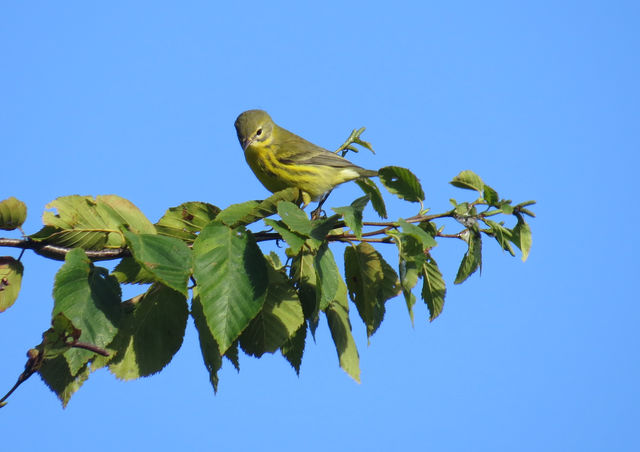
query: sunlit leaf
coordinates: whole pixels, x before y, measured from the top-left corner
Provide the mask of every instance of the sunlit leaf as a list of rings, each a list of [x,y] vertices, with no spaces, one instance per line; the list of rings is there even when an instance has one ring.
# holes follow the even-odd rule
[[[460,188],[478,191],[480,193],[484,193],[484,183],[480,177],[472,171],[468,170],[464,170],[454,177],[450,184]]]
[[[354,340],[352,334],[351,324],[349,318],[349,310],[347,296],[347,288],[341,279],[335,300],[330,303],[325,311],[328,323],[338,356],[340,365],[343,370],[356,381],[360,382],[359,354]]]
[[[527,260],[532,244],[532,236],[530,226],[524,220],[522,216],[518,216],[518,222],[513,229],[512,240],[515,245],[521,250],[522,254],[522,260],[523,262]]]
[[[277,212],[277,206],[280,201],[294,202],[299,203],[302,198],[301,192],[296,188],[290,188],[277,192],[263,201],[249,201],[244,203],[232,205],[220,212],[216,218],[231,227],[250,224],[258,220],[272,215]]]
[[[220,209],[213,205],[202,202],[187,202],[175,207],[169,208],[155,225],[158,234],[166,235],[180,239],[188,243],[192,243],[202,229],[220,213]]]
[[[0,202],[0,229],[5,230],[14,230],[22,225],[26,219],[27,211],[26,205],[21,201],[14,197],[10,197]]]
[[[45,227],[31,237],[32,239],[70,248],[79,247],[85,249],[96,250],[105,248],[119,248],[125,245],[124,237],[120,230],[124,228],[134,233],[147,234],[155,234],[156,230],[152,223],[146,218],[138,208],[129,201],[114,195],[105,195],[94,197],[73,195],[59,198],[47,204],[46,208],[58,212],[45,211],[43,215],[43,222]]]
[[[444,280],[435,260],[430,255],[424,263],[422,269],[423,285],[421,295],[429,310],[430,315],[429,320],[432,321],[439,316],[443,309],[446,292],[446,288]]]
[[[497,206],[498,204],[499,198],[498,194],[494,189],[489,186],[485,184],[483,190],[483,197],[486,202],[490,205],[493,206]]]
[[[192,272],[193,260],[191,251],[185,243],[177,238],[155,234],[136,234],[129,232],[125,232],[127,243],[136,262],[154,276],[156,280],[173,289],[187,296],[187,282]]]
[[[240,227],[233,229],[214,222],[205,227],[194,243],[193,250],[195,257],[194,276],[198,286],[198,291],[207,325],[219,347],[219,351],[223,354],[249,323],[260,311],[264,302],[268,283],[267,264],[251,233]]]
[[[306,240],[304,236],[298,233],[291,231],[288,227],[283,221],[270,219],[263,219],[264,223],[272,228],[279,233],[282,239],[286,241],[290,248],[290,252],[294,255],[299,253]]]
[[[4,256],[0,256],[0,312],[4,311],[14,304],[20,291],[23,272],[24,268],[21,262],[12,257]]]
[[[280,201],[277,206],[278,213],[284,223],[288,226],[290,230],[308,237],[310,236],[312,226],[311,221],[304,212],[297,206],[291,202],[285,201]]]
[[[231,205],[217,214],[216,219],[221,222],[230,227],[233,227],[244,223],[247,218],[252,218],[251,214],[261,202],[253,200]]]

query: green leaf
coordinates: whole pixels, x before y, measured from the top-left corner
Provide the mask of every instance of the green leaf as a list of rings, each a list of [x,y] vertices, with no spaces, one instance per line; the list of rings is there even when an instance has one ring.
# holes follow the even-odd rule
[[[291,265],[290,277],[294,284],[301,302],[305,319],[310,319],[318,315],[319,309],[316,286],[316,272],[314,267],[315,261],[314,253],[307,249],[303,249],[300,253],[293,258]]]
[[[425,229],[410,223],[409,223],[402,218],[398,220],[398,224],[402,227],[403,234],[409,235],[419,240],[422,245],[423,250],[428,250],[438,245],[432,234],[425,231]]]
[[[421,295],[429,310],[430,315],[429,320],[432,321],[439,316],[443,309],[446,292],[445,282],[435,260],[430,255],[423,265],[422,269],[423,285]]]
[[[217,216],[217,219],[231,227],[249,224],[266,217],[272,215],[277,212],[277,206],[280,201],[295,202],[300,203],[302,196],[301,192],[296,188],[290,188],[277,192],[263,201],[251,201],[239,204],[231,205]]]
[[[241,371],[240,370],[239,361],[239,339],[236,339],[226,351],[224,357],[233,365],[237,372]]]
[[[108,274],[106,269],[99,267],[94,267],[82,249],[76,248],[67,253],[64,263],[56,275],[53,293],[54,300],[53,317],[62,312],[82,333],[80,340],[102,348],[106,347],[116,335],[121,314],[120,297],[120,287],[116,279]],[[63,355],[68,362],[71,375],[75,376],[95,354],[88,350],[73,348]]]
[[[62,403],[63,408],[66,407],[71,397],[82,385],[88,378],[91,372],[87,364],[83,365],[79,370],[72,375],[67,362],[64,356],[59,356],[53,359],[44,360],[38,372],[43,381],[57,396]]]
[[[219,347],[210,329],[205,315],[204,310],[197,286],[193,290],[194,297],[193,297],[191,314],[194,320],[194,323],[198,332],[201,351],[205,366],[210,374],[210,381],[216,393],[219,381],[218,372],[222,365],[222,357],[219,350]]]
[[[118,279],[119,283],[138,284],[148,284],[158,281],[155,275],[137,262],[133,257],[124,257],[117,265],[111,274]]]
[[[502,203],[501,202],[500,207],[501,209],[504,214],[509,215],[513,214],[514,210],[514,208],[510,203],[510,201],[506,201]]]
[[[281,235],[282,239],[286,241],[290,248],[292,254],[298,254],[305,242],[306,238],[300,234],[295,232],[290,231],[286,224],[282,221],[270,219],[263,219],[264,223],[272,228]]]
[[[136,234],[129,232],[124,232],[127,242],[135,261],[155,277],[157,281],[187,296],[187,284],[192,271],[193,263],[191,249],[182,241],[173,237],[151,234]]]
[[[322,218],[316,219],[311,222],[312,225],[310,235],[311,235],[311,239],[308,243],[313,250],[318,249],[324,242],[325,244],[326,236],[333,230],[334,230],[337,223],[340,219],[340,215],[335,214],[330,217],[326,218]]]
[[[100,195],[96,197],[96,208],[98,213],[109,223],[115,226],[126,225],[128,230],[135,233],[144,234],[155,234],[156,230],[154,226],[134,204],[127,200],[116,195]]]
[[[391,231],[387,234],[393,236],[399,250],[399,269],[400,283],[410,317],[413,326],[414,321],[413,308],[417,298],[413,295],[412,290],[417,283],[421,270],[423,264],[426,258],[425,252],[437,245],[433,236],[420,227],[407,222],[403,219],[399,219],[398,223],[402,228],[402,232]]]
[[[342,369],[357,382],[360,383],[360,377],[359,356],[355,342],[353,338],[351,324],[349,318],[349,310],[347,298],[347,288],[341,279],[336,299],[330,303],[325,312],[331,333],[336,349],[339,358],[339,362]]]
[[[332,208],[335,212],[343,216],[345,223],[353,232],[356,237],[360,238],[362,233],[362,227],[363,211],[369,200],[369,196],[364,196],[353,201],[350,206]]]
[[[316,299],[318,302],[318,310],[324,310],[335,298],[338,290],[339,284],[342,280],[334,257],[326,242],[318,251],[314,259],[314,266],[316,273]]]
[[[259,205],[261,201],[249,201],[237,204],[233,204],[223,210],[217,215],[216,219],[221,222],[230,227],[233,227],[245,223],[246,218],[252,218],[251,214]]]
[[[306,237],[310,237],[312,225],[311,221],[304,212],[299,207],[292,203],[287,201],[282,201],[278,203],[277,210],[283,222],[288,226],[291,231],[299,233]]]
[[[462,202],[455,207],[454,211],[458,217],[455,217],[457,221],[466,226],[468,226],[467,222],[471,221],[472,222],[476,221],[475,217],[477,213],[475,206],[467,202]]]
[[[21,226],[26,219],[27,211],[26,205],[21,201],[14,197],[10,197],[0,202],[0,229],[5,230],[13,230]]]
[[[424,200],[425,196],[419,180],[412,172],[405,168],[394,166],[389,166],[379,169],[379,177],[382,184],[386,187],[388,191],[402,199],[412,202],[419,202]]]
[[[428,221],[424,221],[420,223],[419,223],[418,227],[426,232],[432,237],[435,237],[438,232],[438,228],[436,224],[434,222]]]
[[[54,358],[60,355],[70,349],[72,343],[78,340],[81,335],[81,331],[73,325],[73,323],[62,313],[58,313],[52,320],[52,327],[47,330],[43,335],[43,341],[38,348],[45,360]]]
[[[524,220],[521,216],[518,216],[518,222],[513,229],[513,233],[511,239],[516,246],[521,250],[522,254],[522,260],[523,262],[527,260],[532,244],[532,236],[530,227]]]
[[[500,224],[486,218],[482,220],[490,227],[490,235],[493,236],[500,245],[502,249],[509,252],[512,256],[516,256],[511,245],[509,239],[512,235],[511,231],[506,228]]]
[[[273,353],[281,347],[288,339],[292,337],[303,323],[304,318],[299,299],[287,276],[282,272],[275,269],[268,264],[269,284],[265,302],[261,311],[250,323],[240,336],[240,345],[247,354],[259,357],[266,353]]]
[[[217,206],[202,202],[187,202],[175,207],[169,208],[162,217],[155,225],[158,234],[174,237],[191,244],[196,239],[197,235],[210,221],[214,220],[221,210]]]
[[[297,375],[299,375],[301,363],[304,351],[306,339],[307,327],[306,323],[303,323],[297,331],[281,346],[281,353],[294,369]]]
[[[482,194],[485,186],[481,178],[473,172],[469,170],[464,170],[457,175],[450,183],[450,184],[459,188],[475,190]]]
[[[480,235],[472,231],[469,231],[468,242],[468,249],[463,258],[460,265],[455,279],[453,284],[459,284],[463,282],[472,274],[481,267],[481,250],[482,244]]]
[[[277,207],[280,201],[285,201],[299,204],[302,199],[302,195],[299,189],[295,188],[288,188],[277,192],[259,203],[247,217],[243,219],[242,224],[247,224],[252,223],[260,219],[273,215],[278,211]]]
[[[417,262],[412,260],[408,261],[401,258],[399,262],[399,273],[400,283],[410,317],[412,325],[414,324],[414,320],[413,307],[416,302],[416,298],[412,291],[413,287],[417,284],[419,273],[419,266]]]
[[[12,257],[4,256],[6,257],[0,256],[0,312],[4,311],[14,304],[20,291],[23,272],[24,268],[21,262]]]
[[[366,194],[370,197],[372,206],[380,218],[387,219],[387,214],[386,207],[380,191],[374,180],[368,179],[359,179],[355,181],[356,183],[363,191]]]
[[[127,200],[114,195],[106,195],[94,197],[73,195],[59,198],[46,205],[46,209],[56,209],[57,213],[46,211],[43,215],[43,220],[45,227],[30,237],[34,240],[71,248],[78,247],[85,249],[97,250],[105,248],[119,248],[125,245],[124,237],[120,229],[125,228],[134,233],[156,234],[155,228],[133,204]]]
[[[278,254],[273,251],[270,251],[268,255],[265,255],[265,257],[270,264],[277,270],[281,269],[283,267],[282,263]]]
[[[263,305],[267,290],[268,278],[266,261],[250,232],[241,227],[233,229],[221,224],[214,222],[203,229],[193,246],[195,258],[194,276],[199,288],[199,295],[207,325],[218,345],[220,353],[224,354],[227,349],[260,311]]]
[[[171,360],[182,344],[188,316],[188,308],[185,295],[167,287],[156,283],[150,287],[142,297],[137,298],[133,306],[133,310],[126,315],[121,323],[119,335],[123,335],[118,342],[119,346],[115,355],[109,363],[109,370],[118,378],[124,380],[130,380],[156,373],[163,369]]]
[[[367,336],[370,337],[377,330],[383,319],[385,311],[385,302],[389,299],[395,297],[400,291],[397,274],[371,245],[366,242],[362,242],[356,246],[346,247],[345,252],[345,274],[350,298],[354,301],[360,316],[367,328]]]
[[[483,197],[484,199],[489,205],[494,206],[498,206],[499,198],[498,194],[494,189],[489,186],[485,184],[483,190]]]

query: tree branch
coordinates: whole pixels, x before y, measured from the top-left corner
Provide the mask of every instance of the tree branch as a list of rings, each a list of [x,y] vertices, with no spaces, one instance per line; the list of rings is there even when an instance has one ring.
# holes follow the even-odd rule
[[[64,260],[66,255],[72,248],[57,246],[35,241],[30,239],[18,239],[0,238],[0,247],[11,247],[25,250],[29,249],[45,257],[57,260]],[[131,256],[130,250],[123,248],[113,248],[115,249],[93,250],[85,250],[88,257],[93,261],[110,260]]]
[[[31,238],[21,239],[0,238],[0,247],[10,247],[33,251],[42,256],[56,260],[64,260],[66,255],[72,248],[48,244],[30,239]],[[386,234],[389,230],[398,227],[397,222],[388,221],[384,222],[362,222],[363,226],[379,226],[383,228],[363,233],[359,239],[353,234],[330,235],[326,237],[326,241],[348,242],[352,241],[386,243],[392,243],[389,237],[374,238],[374,236]],[[131,256],[130,250],[126,248],[114,248],[99,250],[85,250],[86,255],[93,261],[113,260]],[[417,223],[442,218],[455,218],[453,210],[442,214],[422,215],[416,215],[405,220],[410,223]],[[253,233],[257,242],[283,240],[279,233],[273,232],[261,232]],[[437,237],[454,238],[460,238],[460,234],[444,234],[438,233]],[[492,215],[495,211],[476,215],[475,217],[480,218]],[[335,224],[336,228],[345,227],[346,223],[342,221]]]

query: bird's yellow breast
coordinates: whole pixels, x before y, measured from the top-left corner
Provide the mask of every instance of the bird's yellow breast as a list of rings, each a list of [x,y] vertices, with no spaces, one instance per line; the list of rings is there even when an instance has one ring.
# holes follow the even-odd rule
[[[287,188],[291,186],[296,186],[287,183],[286,169],[278,162],[270,145],[265,145],[261,143],[255,143],[246,148],[245,153],[245,159],[256,176],[260,181],[269,191],[274,192]]]
[[[255,143],[245,148],[245,157],[247,162],[256,176],[265,187],[272,192],[291,187],[296,187],[310,195],[311,199],[316,200],[336,186],[347,181],[359,178],[359,173],[351,168],[337,168],[319,165],[307,165],[297,164],[286,159],[278,159],[275,150],[275,145],[260,143]]]

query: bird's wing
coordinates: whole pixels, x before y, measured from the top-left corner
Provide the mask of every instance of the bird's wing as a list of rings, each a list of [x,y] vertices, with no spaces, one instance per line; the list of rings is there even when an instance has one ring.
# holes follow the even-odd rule
[[[340,168],[345,167],[357,167],[346,159],[336,154],[314,144],[291,133],[292,137],[286,137],[280,144],[280,149],[284,152],[277,152],[278,158],[282,163],[289,164],[310,165],[327,166]],[[303,150],[303,152],[291,152],[292,149],[299,151]],[[291,138],[290,143],[286,138]]]
[[[338,168],[347,167],[357,167],[354,164],[338,155],[318,147],[317,151],[296,156],[291,160],[297,164],[306,165],[313,165],[334,167]]]

